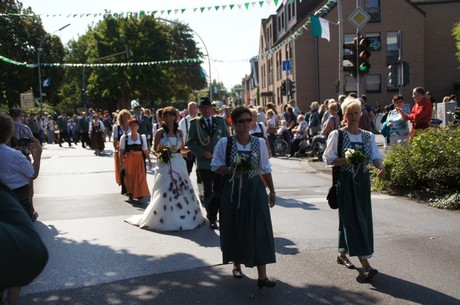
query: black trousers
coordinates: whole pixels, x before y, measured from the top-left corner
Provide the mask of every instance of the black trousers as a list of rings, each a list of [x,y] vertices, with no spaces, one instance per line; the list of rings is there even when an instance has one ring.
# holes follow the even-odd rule
[[[184,159],[186,162],[187,169],[189,176],[191,172],[194,164],[195,162],[196,157],[190,152],[184,158]]]
[[[221,193],[223,184],[223,176],[214,172],[210,170],[203,170],[199,169],[198,172],[203,184],[204,194],[205,207],[207,211],[207,217],[210,222],[216,222],[220,206],[220,199],[219,197]]]
[[[80,139],[82,143],[82,147],[85,148],[86,146],[90,147],[90,141],[89,137],[88,132],[80,132]]]

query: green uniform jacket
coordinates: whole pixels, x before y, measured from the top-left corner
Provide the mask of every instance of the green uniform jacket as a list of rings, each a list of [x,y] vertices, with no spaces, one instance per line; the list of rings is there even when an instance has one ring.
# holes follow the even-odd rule
[[[190,122],[190,127],[186,144],[194,155],[196,156],[197,164],[197,169],[206,170],[211,170],[211,159],[204,159],[202,155],[206,151],[213,153],[214,147],[221,138],[229,136],[229,132],[226,123],[222,117],[218,116],[212,116],[212,126],[210,134],[207,130],[205,121],[202,117],[193,119]]]

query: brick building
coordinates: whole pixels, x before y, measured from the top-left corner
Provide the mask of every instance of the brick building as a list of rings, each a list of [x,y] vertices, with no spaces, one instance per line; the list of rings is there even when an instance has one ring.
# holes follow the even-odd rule
[[[370,72],[362,77],[362,93],[366,95],[372,106],[378,100],[382,106],[390,103],[393,96],[401,91],[407,102],[412,101],[412,89],[417,86],[422,86],[431,91],[436,100],[440,102],[444,96],[452,94],[460,95],[460,65],[455,54],[457,50],[452,32],[455,23],[460,21],[460,1],[410,0],[391,1],[373,0],[361,0],[361,6],[372,18],[360,31],[372,42],[370,62],[371,66]],[[345,74],[344,83],[339,83],[339,49],[346,43],[351,43],[356,35],[356,29],[347,19],[356,8],[356,1],[342,1],[342,8],[344,24],[343,42],[339,42],[338,25],[330,24],[330,42],[324,39],[312,37],[310,30],[302,30],[308,19],[308,14],[315,14],[333,22],[337,22],[339,9],[335,1],[327,1],[328,7],[324,6],[326,2],[317,0],[305,1],[287,1],[278,8],[276,13],[261,21],[258,68],[256,82],[258,86],[252,86],[250,96],[259,96],[251,101],[254,104],[265,105],[270,102],[280,105],[293,98],[301,110],[306,110],[312,101],[322,101],[327,98],[336,98],[341,87],[344,93],[356,91],[356,79]],[[394,87],[388,84],[388,65],[397,61],[398,57],[410,67],[409,84],[403,87]],[[290,96],[283,96],[281,90],[283,81],[287,80],[295,82],[295,92]],[[290,63],[290,70],[283,70],[283,64],[288,59]]]

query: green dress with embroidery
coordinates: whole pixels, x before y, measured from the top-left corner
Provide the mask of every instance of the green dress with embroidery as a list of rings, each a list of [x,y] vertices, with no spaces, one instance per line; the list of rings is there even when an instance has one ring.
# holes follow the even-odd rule
[[[337,202],[339,214],[339,252],[347,253],[351,256],[365,256],[372,255],[374,251],[373,226],[372,219],[370,174],[367,169],[370,157],[370,134],[361,132],[363,142],[350,142],[347,132],[344,132],[342,157],[345,155],[345,151],[349,148],[362,151],[366,156],[366,162],[362,165],[354,169],[351,165],[343,166],[342,165],[337,186]]]
[[[247,268],[276,262],[273,234],[270,213],[268,203],[268,196],[264,184],[256,171],[251,171],[256,173],[250,173],[238,174],[233,177],[233,182],[231,176],[226,176],[221,198],[220,215],[220,231],[221,247],[223,254],[223,263],[235,262],[244,264]],[[251,152],[247,151],[240,151],[236,152],[236,144],[233,140],[233,151],[243,158],[251,158],[249,155],[257,156],[257,160],[250,159],[253,164],[258,164],[258,140],[254,137],[250,137],[256,139],[251,142]],[[257,146],[256,151],[252,148]]]

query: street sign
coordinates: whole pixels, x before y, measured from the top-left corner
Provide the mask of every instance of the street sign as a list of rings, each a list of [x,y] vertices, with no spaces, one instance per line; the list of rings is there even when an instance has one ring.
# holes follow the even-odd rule
[[[289,71],[291,68],[291,64],[290,60],[284,60],[282,64],[282,71]]]
[[[24,111],[25,110],[31,109],[35,107],[33,93],[29,92],[25,92],[27,93],[21,93],[20,96],[20,101],[21,107]]]
[[[369,45],[369,47],[373,49],[374,50],[380,50],[381,46],[381,42],[380,44],[379,39],[371,39],[371,37],[367,38],[372,41]]]
[[[371,19],[370,15],[367,14],[366,11],[359,7],[348,17],[348,20],[359,30]]]

